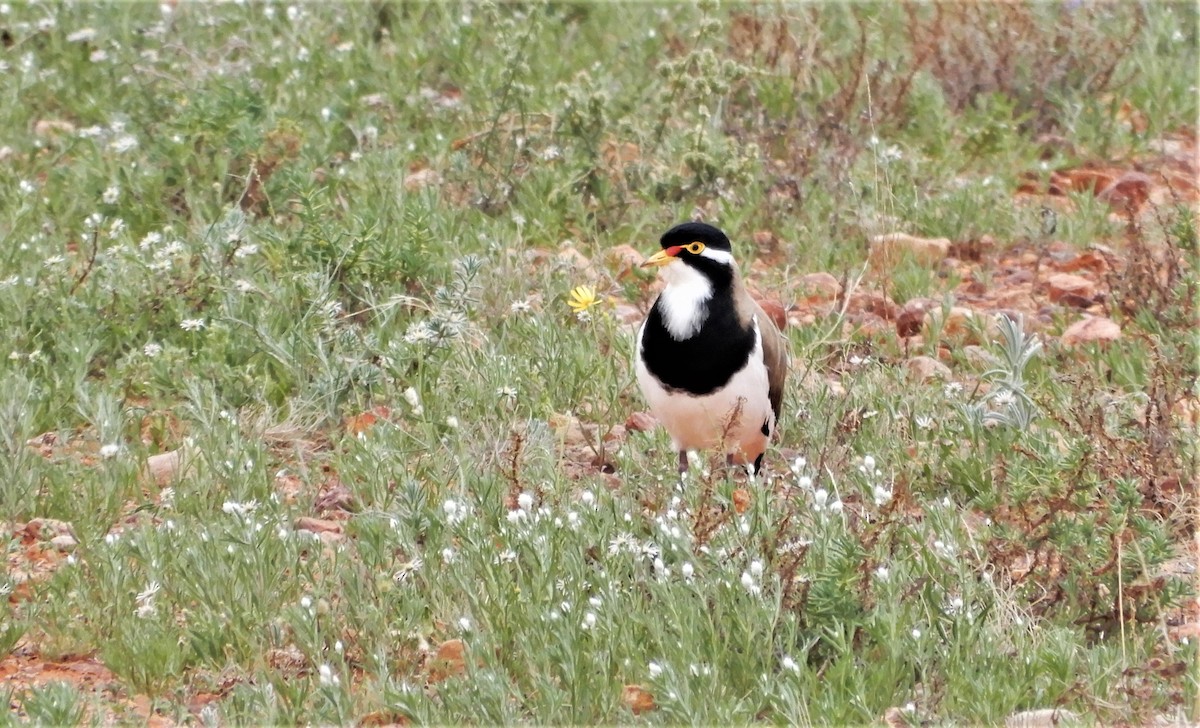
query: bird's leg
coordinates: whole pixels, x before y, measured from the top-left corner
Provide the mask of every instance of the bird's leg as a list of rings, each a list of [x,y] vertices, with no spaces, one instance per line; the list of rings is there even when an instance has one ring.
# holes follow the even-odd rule
[[[686,450],[680,450],[678,456],[678,472],[681,480],[689,468],[689,463]]]

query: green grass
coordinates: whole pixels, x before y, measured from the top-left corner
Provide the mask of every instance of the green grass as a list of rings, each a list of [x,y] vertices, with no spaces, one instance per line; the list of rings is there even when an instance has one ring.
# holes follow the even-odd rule
[[[939,348],[846,330],[836,313],[790,333],[796,363],[768,479],[751,485],[700,469],[679,489],[665,434],[619,428],[642,404],[632,378],[632,329],[614,319],[607,297],[647,304],[650,274],[621,271],[606,252],[621,243],[649,253],[663,229],[698,212],[729,230],[746,271],[758,256],[772,262],[752,283],[786,302],[804,272],[860,273],[870,235],[897,230],[960,241],[991,235],[1002,249],[1039,240],[1038,208],[1012,200],[1023,173],[1147,153],[1153,140],[1196,119],[1197,18],[1190,5],[962,6],[940,19],[914,5],[382,4],[4,4],[0,86],[0,510],[9,525],[57,518],[78,542],[54,569],[29,573],[20,531],[8,540],[0,639],[9,661],[95,660],[114,676],[98,687],[62,682],[6,687],[24,720],[52,724],[135,719],[131,699],[142,694],[170,721],[234,724],[344,723],[383,718],[428,723],[872,723],[896,706],[907,723],[995,723],[1020,710],[1061,707],[1102,723],[1196,715],[1196,645],[1170,632],[1195,586],[1163,565],[1188,553],[1196,438],[1170,412],[1195,392],[1194,292],[1186,278],[1110,305],[1126,336],[1108,349],[1064,350],[1046,328],[1037,345],[1008,329],[983,342],[1001,365],[982,372],[952,343],[956,384],[910,382],[902,360]],[[930,65],[926,42],[988,47],[972,12],[1033,24],[1017,56],[990,60],[1012,83],[970,95],[970,64]],[[1141,262],[1154,258],[1124,237],[1103,203],[1081,195],[1056,234],[1077,248],[1102,242]],[[959,281],[911,261],[863,282],[895,298],[945,297]],[[730,39],[746,13],[788,23],[783,51]],[[1194,267],[1195,233],[1183,213],[1157,234]],[[146,458],[178,449],[184,464],[166,486],[146,476]],[[461,673],[440,680],[436,650],[454,638],[466,645]],[[566,305],[569,290],[595,285],[603,301],[580,319]],[[1144,131],[1122,124],[1103,95],[1129,100],[1149,121]],[[631,683],[652,692],[657,709],[635,717],[620,698]],[[1086,58],[1098,49],[1121,50],[1110,81],[1097,81]],[[307,516],[338,520],[343,533],[323,539],[297,526]],[[779,251],[752,249],[757,230],[774,232]],[[44,453],[26,442],[46,432],[58,438]]]

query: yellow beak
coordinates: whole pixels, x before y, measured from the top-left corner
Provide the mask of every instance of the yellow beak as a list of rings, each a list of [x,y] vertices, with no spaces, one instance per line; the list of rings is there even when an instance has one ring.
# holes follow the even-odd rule
[[[642,267],[662,267],[678,259],[676,257],[681,249],[678,245],[661,250],[648,258],[642,263]]]

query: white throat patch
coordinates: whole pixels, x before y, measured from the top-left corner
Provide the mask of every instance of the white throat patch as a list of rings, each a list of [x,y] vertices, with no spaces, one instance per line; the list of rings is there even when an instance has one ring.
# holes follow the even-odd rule
[[[660,274],[666,282],[666,286],[660,295],[659,302],[665,325],[671,337],[677,341],[688,339],[697,333],[707,318],[708,313],[706,304],[713,294],[712,284],[704,274],[679,260],[669,264],[661,269]]]

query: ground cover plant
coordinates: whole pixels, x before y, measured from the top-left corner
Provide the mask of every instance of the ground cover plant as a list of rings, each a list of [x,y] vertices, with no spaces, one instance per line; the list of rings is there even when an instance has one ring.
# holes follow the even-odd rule
[[[500,4],[60,3],[0,4],[0,506],[6,555],[0,579],[0,692],[12,708],[5,722],[202,724],[621,723],[923,724],[1196,721],[1196,507],[1197,19],[1193,4]],[[633,334],[656,290],[653,275],[637,267],[669,225],[695,216],[727,229],[754,293],[783,326],[794,350],[781,430],[761,480],[726,475],[702,453],[681,487],[665,435],[642,410],[631,368]]]

